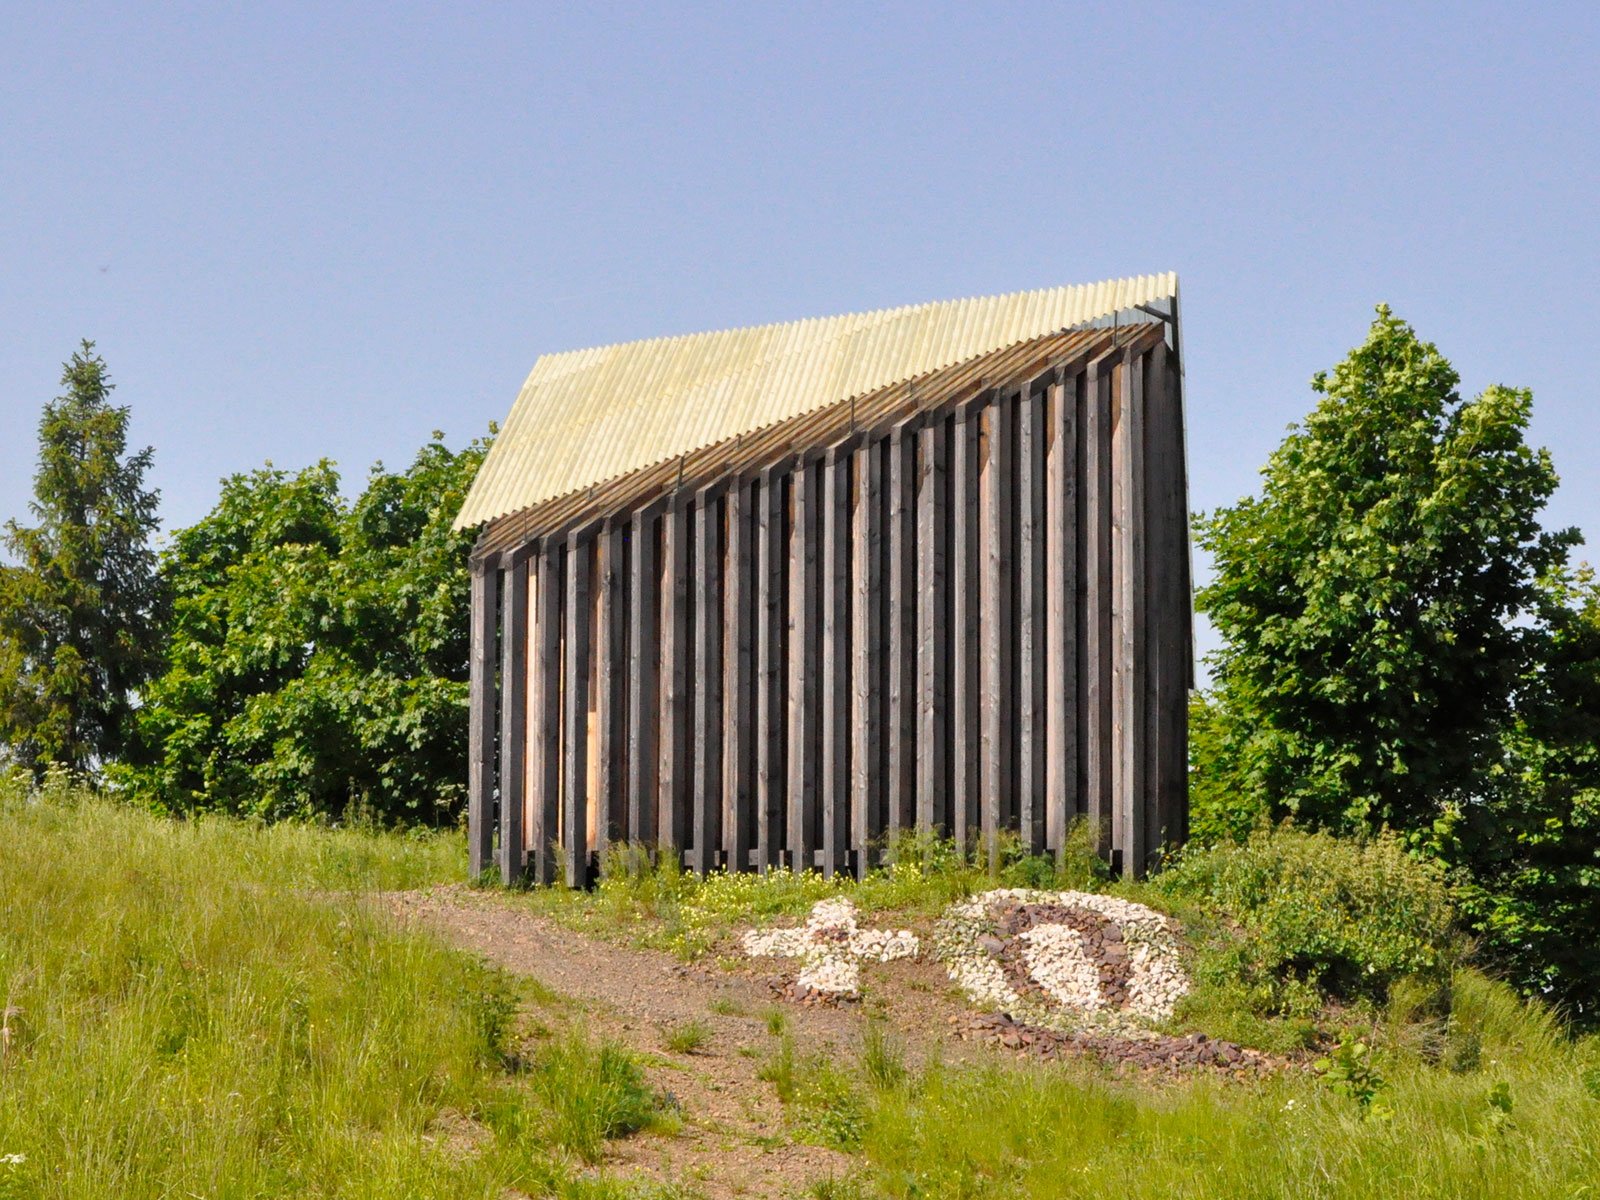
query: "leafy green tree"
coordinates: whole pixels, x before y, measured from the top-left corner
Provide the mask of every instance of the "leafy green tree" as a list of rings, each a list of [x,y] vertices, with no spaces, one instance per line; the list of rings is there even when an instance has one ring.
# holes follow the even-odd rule
[[[0,741],[13,759],[39,772],[50,763],[81,771],[95,769],[122,751],[138,692],[158,664],[162,634],[161,589],[150,539],[157,526],[158,493],[143,486],[153,450],[127,453],[129,409],[109,402],[113,386],[93,343],[85,340],[63,368],[65,394],[46,405],[39,427],[39,456],[31,508],[36,525],[7,521],[2,541],[16,564],[0,568]]]
[[[1524,619],[1539,610],[1539,580],[1562,565],[1577,532],[1542,533],[1537,516],[1558,482],[1547,453],[1525,444],[1531,393],[1498,386],[1467,402],[1457,392],[1458,376],[1440,352],[1382,305],[1365,342],[1312,386],[1323,397],[1302,427],[1293,428],[1264,469],[1262,493],[1200,519],[1199,541],[1213,556],[1215,575],[1197,598],[1225,642],[1214,658],[1218,701],[1227,712],[1229,753],[1238,781],[1281,814],[1337,830],[1391,826],[1425,841],[1438,818],[1486,798],[1519,687],[1538,654],[1538,632]]]
[[[448,820],[464,799],[470,536],[449,529],[485,451],[486,440],[455,454],[434,437],[404,474],[374,469],[361,496],[349,506],[340,499],[338,473],[326,462],[293,475],[270,468],[226,480],[216,510],[176,536],[163,564],[175,599],[168,670],[153,686],[139,718],[145,757],[122,777],[145,801],[172,811],[214,809],[276,817],[365,813],[390,820]]]

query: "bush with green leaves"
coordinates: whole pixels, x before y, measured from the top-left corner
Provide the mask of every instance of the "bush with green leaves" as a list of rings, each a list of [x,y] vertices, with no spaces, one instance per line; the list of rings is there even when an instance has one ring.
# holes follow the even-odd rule
[[[1203,981],[1242,990],[1247,1003],[1260,1011],[1308,1017],[1328,1001],[1382,1003],[1395,979],[1411,977],[1443,985],[1460,950],[1445,878],[1438,865],[1409,855],[1396,838],[1384,834],[1363,841],[1283,826],[1258,830],[1241,843],[1226,843],[1186,855],[1158,878],[1157,886],[1169,895],[1187,898],[1224,918],[1218,936],[1200,947],[1196,968]]]

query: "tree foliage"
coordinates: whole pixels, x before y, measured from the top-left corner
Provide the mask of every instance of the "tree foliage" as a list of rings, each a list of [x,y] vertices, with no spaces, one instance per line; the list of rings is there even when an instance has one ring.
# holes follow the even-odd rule
[[[1524,441],[1532,394],[1494,386],[1470,402],[1459,397],[1457,373],[1435,347],[1381,306],[1364,344],[1312,384],[1322,398],[1302,428],[1294,428],[1265,467],[1263,492],[1201,519],[1200,542],[1213,556],[1215,577],[1197,598],[1225,641],[1214,662],[1241,778],[1280,812],[1333,828],[1393,827],[1425,831],[1446,808],[1482,795],[1519,687],[1535,657],[1532,631],[1518,619],[1538,610],[1540,578],[1560,566],[1577,533],[1544,534],[1537,517],[1558,482],[1546,451],[1532,451]]]
[[[450,820],[464,797],[470,536],[449,529],[486,449],[482,440],[455,454],[436,435],[403,474],[375,467],[354,504],[340,500],[338,473],[327,461],[293,474],[270,467],[224,480],[221,501],[205,519],[175,535],[162,567],[174,598],[168,665],[139,715],[142,754],[120,776],[146,802],[173,811],[215,809],[273,817],[367,813],[382,819]]]
[[[7,521],[2,542],[17,562],[0,568],[0,744],[13,759],[37,771],[56,763],[77,771],[93,769],[121,751],[139,690],[158,662],[162,633],[160,584],[150,538],[157,526],[158,493],[143,486],[153,450],[127,453],[129,409],[109,402],[113,384],[92,342],[84,341],[63,368],[64,394],[46,405],[39,427],[39,454],[30,509],[36,525]]]

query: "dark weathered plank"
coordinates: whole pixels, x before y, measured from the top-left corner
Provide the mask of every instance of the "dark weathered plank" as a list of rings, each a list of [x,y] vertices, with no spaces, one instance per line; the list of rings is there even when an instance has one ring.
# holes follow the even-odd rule
[[[502,880],[509,885],[521,878],[524,858],[524,816],[528,733],[527,710],[529,683],[527,658],[529,626],[528,595],[529,572],[525,552],[518,552],[501,573],[502,599],[501,675],[502,687],[500,744],[500,832],[499,863]]]
[[[585,887],[588,881],[589,850],[588,811],[589,694],[592,621],[591,573],[595,544],[592,532],[568,537],[566,556],[565,642],[563,704],[563,805],[562,837],[566,881],[570,887]]]
[[[817,560],[820,495],[820,465],[812,461],[798,464],[792,474],[790,513],[789,569],[788,727],[787,748],[788,775],[786,848],[788,865],[795,871],[812,868],[820,832],[818,813],[818,769],[820,760],[818,674],[820,666],[820,584]]]
[[[927,423],[919,432],[920,449],[916,487],[917,637],[917,756],[915,818],[919,832],[946,832],[949,826],[949,781],[950,763],[948,725],[951,707],[949,689],[950,619],[947,586],[949,422],[941,418]]]
[[[889,557],[887,598],[889,626],[887,654],[888,681],[886,835],[891,843],[902,832],[912,828],[915,820],[916,762],[916,433],[912,420],[897,425],[890,436],[888,475],[888,533]]]
[[[787,510],[785,472],[770,470],[763,472],[757,493],[755,620],[756,624],[756,854],[758,868],[763,872],[780,863],[786,834],[786,684],[787,614],[785,586],[789,536],[784,522]]]
[[[638,849],[652,848],[657,838],[656,816],[658,779],[659,647],[659,586],[657,552],[657,517],[651,508],[633,513],[629,526],[628,651],[627,824],[630,841]]]
[[[848,451],[833,450],[824,461],[822,483],[822,584],[821,753],[819,784],[822,825],[822,868],[825,878],[849,869],[850,751],[850,514],[851,457]]]
[[[886,764],[883,741],[885,637],[883,590],[883,563],[884,559],[882,490],[883,442],[878,440],[855,450],[852,545],[851,788],[851,841],[860,875],[872,864],[884,826],[883,804]]]
[[[1112,578],[1111,553],[1111,438],[1117,354],[1112,351],[1088,364],[1084,430],[1083,514],[1084,628],[1081,673],[1080,743],[1084,770],[1084,815],[1091,828],[1096,847],[1103,855],[1111,851],[1111,642]]]
[[[1182,590],[1187,571],[1187,523],[1183,479],[1181,415],[1167,347],[1163,339],[1149,352],[1145,375],[1147,456],[1147,487],[1146,498],[1148,595],[1147,624],[1147,653],[1149,657],[1147,737],[1151,748],[1146,770],[1154,801],[1147,853],[1153,862],[1164,846],[1179,845],[1187,796],[1185,752],[1180,731],[1186,723],[1188,678],[1187,631],[1189,618],[1187,594]]]
[[[662,515],[661,620],[660,686],[661,692],[659,775],[657,824],[660,852],[680,857],[689,842],[693,766],[689,723],[692,703],[690,671],[690,555],[687,497],[675,497]]]
[[[705,489],[697,496],[694,518],[695,551],[693,556],[695,585],[694,618],[694,762],[692,838],[694,868],[702,876],[716,867],[722,840],[722,630],[721,563],[722,503],[717,489]]]
[[[470,879],[476,881],[493,862],[494,832],[494,797],[496,766],[495,732],[497,683],[495,657],[499,612],[496,568],[482,561],[472,562],[470,584],[469,731],[468,818]]]
[[[627,521],[611,520],[599,535],[597,627],[595,633],[597,669],[595,772],[596,785],[594,842],[597,862],[604,865],[610,844],[625,838],[627,693],[628,674],[627,649]]]
[[[980,784],[982,829],[991,872],[999,871],[999,833],[1007,827],[1014,780],[1012,752],[1015,730],[1014,624],[1012,539],[1014,534],[1010,488],[1014,484],[1013,441],[1016,401],[1013,395],[998,398],[984,410],[979,475],[980,522],[980,673],[983,703],[981,727]]]
[[[562,547],[556,539],[547,539],[541,547],[536,562],[536,572],[532,702],[534,717],[532,779],[531,845],[535,880],[541,884],[553,883],[557,875],[556,850],[559,842],[562,733],[561,729]]]
[[[1078,746],[1078,605],[1077,468],[1079,423],[1077,412],[1084,375],[1076,368],[1050,388],[1047,422],[1046,483],[1046,845],[1058,855],[1063,852],[1069,820],[1080,814]]]
[[[1046,652],[1044,486],[1045,462],[1044,417],[1046,378],[1024,388],[1017,405],[1018,436],[1016,462],[1017,529],[1016,573],[1018,642],[1016,668],[1018,694],[1016,808],[1016,829],[1024,849],[1031,854],[1044,850],[1046,794],[1046,711],[1045,684]]]
[[[978,499],[980,408],[970,405],[957,412],[953,429],[950,574],[952,647],[952,702],[950,735],[952,766],[950,815],[951,835],[959,847],[968,848],[980,823],[979,768],[982,706],[980,688],[979,651],[980,580]]]
[[[726,544],[724,583],[723,735],[722,806],[723,844],[730,870],[748,870],[756,823],[755,802],[755,737],[756,695],[752,674],[754,631],[752,586],[754,582],[753,485],[742,480],[730,488],[725,498]]]

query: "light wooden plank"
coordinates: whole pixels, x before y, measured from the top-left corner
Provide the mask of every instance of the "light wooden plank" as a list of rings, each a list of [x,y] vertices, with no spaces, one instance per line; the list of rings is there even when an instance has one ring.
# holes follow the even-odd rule
[[[610,845],[625,838],[627,746],[627,723],[629,663],[627,657],[628,614],[626,592],[628,574],[627,521],[612,520],[600,534],[597,626],[595,636],[597,662],[597,692],[595,703],[597,720],[596,761],[592,766],[595,778],[595,850],[597,862],[604,867]]]
[[[855,466],[852,547],[852,602],[851,735],[851,840],[859,875],[874,863],[884,825],[883,803],[886,767],[883,740],[885,639],[883,588],[884,536],[882,473],[885,447],[880,439],[855,450]]]
[[[820,665],[820,583],[817,559],[820,498],[820,465],[809,461],[794,468],[791,487],[788,591],[789,599],[787,790],[786,862],[795,871],[812,868],[820,832],[818,816],[819,718],[818,674]]]
[[[1015,396],[1001,396],[984,410],[979,472],[980,540],[980,674],[983,702],[981,727],[980,784],[982,832],[991,873],[999,869],[999,835],[1009,822],[1014,778],[1012,751],[1015,728],[1014,625],[1012,540],[1014,533],[1010,489],[1013,484]]]
[[[595,548],[593,535],[586,533],[569,536],[566,549],[566,575],[563,722],[563,804],[562,838],[566,880],[569,887],[585,887],[588,881],[588,801],[589,701],[592,606],[591,587],[592,561]]]
[[[524,858],[524,799],[526,780],[528,666],[527,660],[528,614],[528,567],[526,557],[516,557],[501,574],[502,606],[500,828],[499,866],[503,883],[514,884],[521,878]]]
[[[725,499],[726,547],[724,590],[723,771],[723,844],[730,870],[749,870],[756,821],[755,756],[756,691],[752,673],[754,641],[753,597],[754,571],[754,485],[742,480],[729,489]]]
[[[662,517],[661,618],[659,773],[657,825],[660,852],[680,857],[689,843],[693,767],[690,722],[692,702],[690,672],[690,583],[688,499],[681,496],[670,503]]]
[[[1145,870],[1146,790],[1144,786],[1144,669],[1145,665],[1144,620],[1145,588],[1143,544],[1144,534],[1142,392],[1142,356],[1128,351],[1117,366],[1116,411],[1112,442],[1113,605],[1112,728],[1113,852],[1120,855],[1123,873],[1141,878]]]
[[[781,862],[786,830],[786,674],[787,612],[785,588],[788,535],[784,520],[787,511],[785,471],[769,469],[762,474],[757,494],[756,601],[757,696],[756,701],[756,864],[763,873]]]
[[[981,823],[979,775],[982,701],[980,687],[979,649],[980,579],[978,499],[980,408],[970,404],[956,414],[952,453],[951,541],[952,685],[951,753],[952,759],[951,836],[962,849],[969,848]]]
[[[851,455],[835,449],[828,454],[823,464],[821,508],[822,570],[821,759],[819,773],[822,867],[825,878],[849,868],[850,752],[850,517]]]
[[[918,832],[943,833],[949,829],[950,767],[948,724],[951,708],[949,690],[950,616],[947,585],[949,423],[939,418],[921,428],[916,494],[917,735],[915,817]]]
[[[1108,856],[1111,851],[1112,792],[1111,723],[1111,621],[1112,597],[1111,530],[1111,438],[1117,353],[1111,352],[1088,363],[1085,409],[1083,494],[1084,630],[1081,680],[1080,741],[1084,770],[1084,819],[1089,823],[1097,851]]]
[[[658,788],[659,638],[659,587],[657,545],[657,517],[651,508],[632,513],[629,526],[628,652],[627,793],[627,827],[631,845],[640,850],[652,849],[657,839],[656,813]]]
[[[1045,679],[1046,653],[1044,487],[1045,459],[1044,417],[1046,378],[1025,386],[1017,403],[1016,495],[1017,499],[1016,604],[1018,637],[1016,667],[1018,695],[1016,807],[1016,828],[1024,851],[1035,855],[1044,849],[1046,794],[1046,718]]]
[[[702,876],[716,867],[722,840],[722,630],[721,563],[722,506],[718,489],[701,490],[695,502],[693,567],[695,584],[694,617],[693,815],[691,835],[695,870]]]
[[[1075,369],[1052,385],[1049,393],[1046,466],[1046,836],[1047,848],[1058,855],[1063,851],[1069,822],[1080,814],[1077,692],[1078,634],[1078,555],[1077,470],[1080,392],[1085,376]]]
[[[497,683],[495,657],[498,622],[497,571],[483,561],[473,561],[470,573],[469,727],[468,822],[470,879],[477,881],[493,862],[496,770],[495,724]]]
[[[913,420],[897,424],[890,436],[888,475],[888,533],[889,555],[887,599],[889,627],[887,653],[888,682],[886,835],[891,845],[902,832],[912,830],[915,820],[916,760],[916,432]]]

